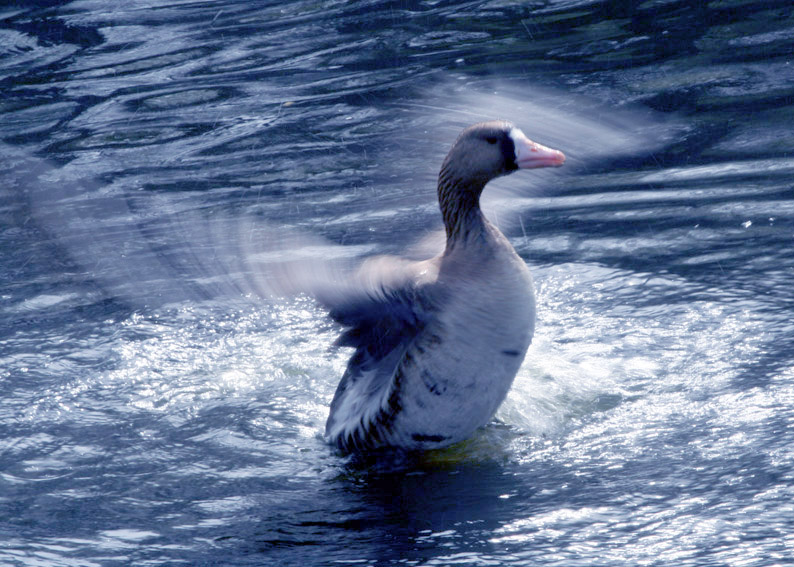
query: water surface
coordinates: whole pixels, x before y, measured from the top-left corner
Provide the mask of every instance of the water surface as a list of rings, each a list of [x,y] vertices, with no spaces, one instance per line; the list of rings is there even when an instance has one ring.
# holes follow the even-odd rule
[[[680,2],[298,2],[42,2],[0,9],[0,247],[0,562],[9,565],[782,565],[794,560],[794,330],[791,322],[794,224],[794,105],[794,22],[788,2],[736,2]],[[539,306],[536,338],[498,419],[465,444],[401,466],[352,467],[321,439],[327,408],[349,353],[329,348],[338,331],[308,295],[269,299],[273,263],[295,258],[303,265],[336,267],[373,253],[421,253],[438,245],[435,171],[459,130],[473,121],[507,117],[533,138],[567,153],[563,169],[519,173],[488,186],[483,208],[504,230],[534,273]]]

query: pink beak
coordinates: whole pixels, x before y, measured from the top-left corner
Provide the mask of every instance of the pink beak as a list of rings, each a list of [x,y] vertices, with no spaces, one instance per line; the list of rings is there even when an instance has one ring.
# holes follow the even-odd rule
[[[549,148],[530,140],[517,128],[513,128],[510,133],[510,136],[513,140],[515,148],[515,161],[519,168],[524,169],[528,169],[555,166],[561,166],[565,161],[565,156],[561,151]]]

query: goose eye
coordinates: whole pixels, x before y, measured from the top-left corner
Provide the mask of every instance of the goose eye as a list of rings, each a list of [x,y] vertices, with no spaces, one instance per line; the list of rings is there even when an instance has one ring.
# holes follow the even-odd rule
[[[488,143],[492,145],[496,144],[498,140],[497,137],[493,136],[489,136],[485,138]]]

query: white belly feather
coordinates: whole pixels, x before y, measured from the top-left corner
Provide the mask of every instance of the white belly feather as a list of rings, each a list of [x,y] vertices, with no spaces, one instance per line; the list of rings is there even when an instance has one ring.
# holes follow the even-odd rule
[[[449,274],[439,273],[440,280],[447,277],[450,295],[443,311],[417,338],[406,353],[395,377],[399,395],[400,410],[393,418],[389,440],[396,445],[423,448],[446,445],[465,439],[476,429],[490,420],[504,399],[523,360],[534,330],[535,307],[531,276],[525,265],[505,241],[495,248],[489,259],[463,263],[452,261]]]

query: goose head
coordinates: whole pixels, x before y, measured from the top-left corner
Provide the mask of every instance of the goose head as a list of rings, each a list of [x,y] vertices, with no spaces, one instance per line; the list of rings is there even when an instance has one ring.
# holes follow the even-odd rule
[[[490,121],[476,124],[465,129],[457,139],[442,164],[438,182],[438,195],[448,237],[452,237],[472,219],[472,213],[479,214],[479,199],[483,189],[490,180],[523,169],[530,169],[562,165],[566,159],[562,152],[544,146],[529,139],[517,127],[506,121]]]

